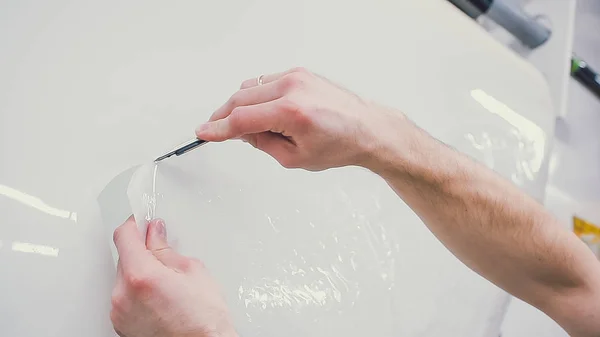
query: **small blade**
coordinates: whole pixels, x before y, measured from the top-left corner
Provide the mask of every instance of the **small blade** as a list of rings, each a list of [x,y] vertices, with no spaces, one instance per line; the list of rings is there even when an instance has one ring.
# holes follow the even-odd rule
[[[179,156],[186,153],[207,143],[207,141],[199,139],[194,139],[193,141],[187,142],[183,145],[168,153],[155,159],[154,162],[159,162],[174,155]]]

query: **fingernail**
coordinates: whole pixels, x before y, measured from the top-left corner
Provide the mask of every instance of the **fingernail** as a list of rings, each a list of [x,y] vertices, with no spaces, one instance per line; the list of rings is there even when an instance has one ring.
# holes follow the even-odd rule
[[[137,226],[137,224],[133,214],[129,216],[122,225]]]
[[[202,124],[197,127],[195,131],[198,135],[198,133],[202,133],[204,131],[208,129],[208,124],[206,123],[204,124]]]
[[[157,219],[155,222],[156,229],[156,233],[160,236],[164,238],[166,238],[166,229],[165,222],[161,219]]]

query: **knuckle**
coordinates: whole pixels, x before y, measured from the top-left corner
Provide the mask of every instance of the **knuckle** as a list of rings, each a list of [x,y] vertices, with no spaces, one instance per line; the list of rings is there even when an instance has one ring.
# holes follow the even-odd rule
[[[298,127],[305,127],[310,124],[311,120],[310,121],[310,116],[307,112],[307,109],[303,105],[299,104],[294,100],[288,97],[281,99],[281,107],[284,112],[294,121],[294,125]]]
[[[279,83],[279,89],[283,95],[297,88],[297,86],[296,79],[292,76],[288,75],[284,75],[278,83]]]
[[[298,72],[291,72],[291,73],[284,75],[281,80],[281,86],[284,91],[298,90],[304,87],[308,79],[307,74]]]
[[[311,72],[307,69],[304,67],[298,66],[300,67],[295,67],[291,69],[292,74],[293,73],[297,73],[310,74]]]
[[[153,289],[157,285],[157,281],[155,277],[151,275],[130,273],[125,276],[125,281],[129,288],[134,291],[141,292],[146,292]]]
[[[179,262],[177,267],[181,271],[185,273],[191,271],[193,268],[194,267],[192,262],[190,259],[186,258],[185,258],[180,261]]]
[[[114,309],[110,311],[110,318],[111,322],[116,329],[119,324],[119,316],[117,312]]]
[[[120,226],[118,227],[117,227],[113,233],[113,241],[116,245],[122,235],[122,227]]]
[[[124,309],[124,305],[125,297],[119,294],[113,293],[111,297],[111,303],[112,311],[120,311]]]
[[[252,86],[252,82],[257,81],[254,79],[250,79],[242,82],[240,86],[240,89],[246,89],[251,87]]]
[[[280,108],[287,114],[296,114],[301,108],[299,104],[294,100],[288,96],[284,97],[279,100]]]
[[[228,101],[228,105],[232,108],[234,108],[240,105],[241,105],[243,95],[241,91],[238,91],[231,96]]]
[[[279,162],[283,167],[288,169],[297,168],[298,166],[296,160],[291,156],[284,156],[280,158],[279,157]]]
[[[196,258],[192,258],[191,261],[193,266],[198,269],[203,270],[201,269],[206,269],[206,267],[205,263],[201,260]]]
[[[296,125],[300,128],[304,129],[311,125],[312,122],[310,117],[309,114],[305,113],[305,111],[301,109],[294,110],[294,114],[293,116],[295,120]]]
[[[240,130],[242,126],[243,120],[243,108],[241,107],[237,107],[232,110],[232,111],[229,118],[230,118],[230,125],[233,130],[236,131]]]

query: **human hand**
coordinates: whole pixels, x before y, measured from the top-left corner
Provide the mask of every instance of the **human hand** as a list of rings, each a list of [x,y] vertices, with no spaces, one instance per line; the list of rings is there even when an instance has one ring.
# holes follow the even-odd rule
[[[243,82],[239,91],[232,95],[228,102],[216,111],[207,123],[200,125],[196,131],[197,138],[212,141],[222,141],[233,138],[241,138],[250,143],[255,147],[266,152],[287,168],[303,168],[314,171],[350,165],[368,166],[378,151],[387,143],[394,143],[405,119],[402,114],[369,102],[321,77],[301,68],[297,68],[281,73],[263,76],[261,86],[256,79],[251,79]]]
[[[110,315],[115,330],[121,337],[208,337],[221,336],[225,337],[236,336],[226,305],[217,285],[200,261],[180,255],[167,245],[165,228],[163,220],[154,220],[150,222],[145,240],[138,229],[133,216],[114,231],[114,241],[119,253],[116,284],[112,294],[112,309]]]

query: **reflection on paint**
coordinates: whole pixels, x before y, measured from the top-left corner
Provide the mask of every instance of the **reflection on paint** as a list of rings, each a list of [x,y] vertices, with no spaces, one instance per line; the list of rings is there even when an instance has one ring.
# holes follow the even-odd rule
[[[278,279],[272,280],[263,280],[263,284],[247,288],[240,284],[238,291],[238,298],[243,301],[246,308],[253,306],[263,309],[281,307],[300,309],[305,306],[325,306],[328,300],[333,298],[340,303],[342,294],[335,288],[331,289],[319,284],[306,284],[299,286],[292,286],[284,284]]]
[[[0,194],[34,208],[38,210],[47,214],[71,220],[75,222],[77,221],[77,215],[75,212],[71,212],[64,210],[52,207],[47,204],[39,198],[25,193],[10,187],[4,185],[0,185]]]
[[[12,242],[12,250],[14,251],[26,253],[33,253],[42,255],[47,256],[57,257],[59,254],[59,249],[53,247],[22,242]]]
[[[515,127],[519,132],[530,140],[533,146],[535,154],[534,155],[530,162],[530,169],[536,173],[540,170],[544,156],[545,138],[545,133],[540,127],[528,119],[519,114],[503,103],[491,96],[481,89],[476,89],[471,91],[471,96],[488,111],[499,116]]]

